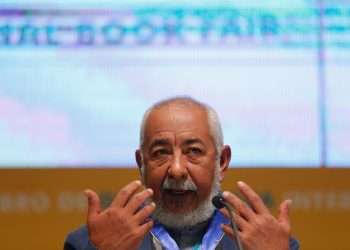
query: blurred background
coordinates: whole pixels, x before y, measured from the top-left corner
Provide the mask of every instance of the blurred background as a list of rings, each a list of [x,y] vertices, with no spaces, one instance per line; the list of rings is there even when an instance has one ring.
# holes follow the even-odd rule
[[[207,103],[217,110],[223,125],[225,143],[231,145],[233,153],[231,167],[222,186],[235,192],[237,180],[244,180],[256,189],[274,213],[283,199],[293,199],[292,212],[293,235],[299,239],[304,250],[348,250],[350,211],[350,0],[294,0],[226,1],[222,0],[162,1],[128,0],[124,1],[96,0],[51,1],[47,0],[1,0],[0,5],[0,229],[1,249],[7,250],[62,249],[66,234],[85,222],[86,202],[82,192],[86,188],[96,189],[106,205],[121,187],[138,177],[133,151],[138,147],[139,127],[143,113],[150,105],[162,99],[178,95],[188,95]]]

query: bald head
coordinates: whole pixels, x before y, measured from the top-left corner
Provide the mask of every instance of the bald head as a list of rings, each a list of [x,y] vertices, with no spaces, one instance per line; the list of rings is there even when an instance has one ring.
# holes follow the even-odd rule
[[[216,112],[211,107],[192,98],[188,97],[173,97],[175,98],[166,99],[155,104],[148,109],[145,113],[143,117],[140,132],[140,149],[142,149],[145,141],[147,128],[149,125],[150,119],[154,124],[154,120],[150,118],[159,111],[163,110],[167,110],[164,112],[168,116],[172,116],[174,120],[175,118],[174,112],[189,111],[188,113],[195,113],[203,117],[203,121],[207,123],[209,133],[215,145],[218,154],[223,146],[223,138],[222,131],[218,116]],[[182,116],[184,120],[187,116]]]

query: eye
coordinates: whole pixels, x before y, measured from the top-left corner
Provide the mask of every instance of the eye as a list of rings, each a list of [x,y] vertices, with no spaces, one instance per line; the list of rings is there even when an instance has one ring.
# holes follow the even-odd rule
[[[151,155],[152,155],[153,158],[158,158],[163,156],[168,155],[169,151],[167,149],[163,148],[159,149],[157,149],[153,151]]]
[[[187,153],[193,156],[198,156],[203,154],[203,150],[201,148],[195,147],[191,147],[189,148]]]

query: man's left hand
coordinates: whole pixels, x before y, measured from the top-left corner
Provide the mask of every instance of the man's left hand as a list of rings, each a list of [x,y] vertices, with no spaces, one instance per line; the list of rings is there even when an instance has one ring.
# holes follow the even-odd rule
[[[260,197],[252,188],[243,182],[238,182],[238,187],[240,191],[250,204],[249,206],[234,194],[226,191],[223,194],[224,199],[235,209],[234,218],[235,221],[239,230],[238,235],[245,250],[289,250],[289,240],[291,228],[289,220],[289,206],[292,200],[286,200],[281,203],[279,207],[279,211],[277,219],[273,216]],[[222,225],[223,231],[233,239],[235,237],[234,233],[229,225]],[[229,218],[228,211],[224,208],[219,211]]]

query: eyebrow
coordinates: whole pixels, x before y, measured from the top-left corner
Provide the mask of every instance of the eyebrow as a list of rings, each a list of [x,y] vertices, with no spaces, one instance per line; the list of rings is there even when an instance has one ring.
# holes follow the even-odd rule
[[[184,145],[188,145],[198,143],[203,145],[204,144],[203,141],[197,138],[192,138],[194,139],[189,139],[183,142]]]
[[[150,148],[152,148],[156,146],[164,146],[169,145],[169,141],[168,139],[160,138],[161,139],[156,139],[150,144]]]

